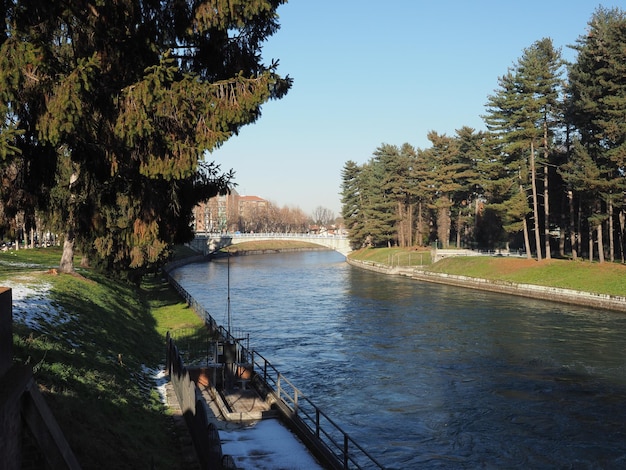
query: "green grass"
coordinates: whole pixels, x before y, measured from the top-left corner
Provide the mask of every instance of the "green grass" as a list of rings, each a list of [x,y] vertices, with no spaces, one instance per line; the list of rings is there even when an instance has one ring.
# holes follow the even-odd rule
[[[423,249],[419,250],[412,248],[402,248],[393,247],[389,248],[366,248],[351,253],[350,257],[357,260],[373,262],[383,264],[390,266],[417,266],[430,265],[432,262],[430,250]]]
[[[4,252],[0,252],[0,276],[10,272],[25,271],[29,271],[34,268],[43,269],[48,269],[58,267],[60,262],[62,252],[62,248],[58,247],[52,247],[48,248],[26,249],[15,250],[11,250]],[[80,261],[77,258],[77,263]]]
[[[234,244],[223,249],[223,250],[231,253],[266,250],[270,251],[275,250],[302,249],[325,249],[319,245],[312,243],[293,240],[267,240],[265,241],[251,241]]]
[[[618,263],[595,263],[557,259],[539,262],[523,258],[482,256],[446,258],[432,265],[429,253],[400,248],[377,248],[361,250],[351,253],[350,257],[359,260],[375,262],[391,266],[408,266],[410,253],[410,264],[415,267],[417,257],[423,253],[423,263],[427,271],[459,275],[485,279],[563,288],[595,293],[622,296],[626,296],[626,265]]]
[[[78,275],[56,275],[47,270],[58,263],[60,252],[57,248],[0,253],[0,282],[19,277],[32,286],[50,284],[49,295],[56,310],[63,313],[64,323],[46,324],[41,331],[32,331],[22,325],[14,324],[14,362],[31,364],[37,382],[83,468],[149,468],[152,459],[161,468],[180,468],[180,450],[170,416],[153,387],[151,375],[146,369],[155,369],[164,363],[165,332],[172,329],[202,330],[202,322],[161,278],[150,278],[139,288],[114,281],[90,270],[80,270]]]
[[[432,271],[496,280],[507,281],[518,283],[564,288],[595,293],[622,296],[626,296],[626,266],[618,263],[594,263],[582,261],[560,260],[546,260],[539,262],[532,260],[512,258],[488,257],[470,257],[445,259],[432,266]]]

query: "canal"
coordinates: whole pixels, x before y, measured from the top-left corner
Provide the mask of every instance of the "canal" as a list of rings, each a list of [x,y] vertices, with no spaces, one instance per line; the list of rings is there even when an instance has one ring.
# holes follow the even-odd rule
[[[626,318],[624,314],[420,282],[404,278],[384,276],[349,266],[341,254],[323,251],[235,257],[227,260],[188,265],[172,274],[191,295],[204,306],[219,323],[228,325],[228,286],[230,278],[230,319],[233,331],[250,333],[250,348],[259,351],[378,460],[389,468],[625,468],[626,460]]]

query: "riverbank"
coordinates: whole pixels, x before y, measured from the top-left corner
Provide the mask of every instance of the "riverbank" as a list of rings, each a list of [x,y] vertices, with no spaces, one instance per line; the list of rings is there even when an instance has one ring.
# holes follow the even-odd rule
[[[466,264],[469,260],[448,260],[435,269],[446,270],[446,266],[450,272],[439,272],[432,270],[435,265],[415,267],[409,266],[391,266],[380,263],[355,259],[349,256],[346,260],[350,265],[387,275],[397,275],[409,277],[416,280],[431,282],[487,291],[558,302],[612,310],[626,313],[626,296],[598,293],[560,287],[515,282],[504,279],[495,279],[481,278],[457,274],[453,272],[459,268],[459,264]],[[591,282],[591,278],[586,281]]]
[[[55,269],[61,256],[61,250],[54,248],[0,252],[0,285],[12,288],[13,342],[14,363],[31,364],[37,384],[82,468],[86,470],[102,468],[104,461],[109,468],[159,468],[186,469],[185,450],[186,429],[176,426],[171,411],[166,408],[162,396],[165,332],[172,329],[204,330],[204,324],[170,286],[158,277],[147,277],[141,288],[114,281],[90,269],[79,269],[77,275],[58,275]]]
[[[565,260],[545,260],[541,262],[526,258],[499,256],[450,257],[433,264],[430,252],[396,248],[362,249],[349,255],[346,259],[349,264],[365,269],[388,275],[400,275],[419,280],[551,301],[626,312],[626,286],[623,281],[626,277],[626,266],[614,263],[595,263]],[[316,245],[294,246],[292,242],[249,242],[231,246],[231,253],[239,255],[254,254],[269,254],[278,252],[320,250]],[[280,247],[270,244],[283,243]]]

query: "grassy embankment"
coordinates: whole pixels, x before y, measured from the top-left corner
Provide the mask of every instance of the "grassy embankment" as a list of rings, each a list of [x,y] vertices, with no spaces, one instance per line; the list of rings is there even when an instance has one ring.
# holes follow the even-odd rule
[[[223,249],[223,251],[227,251],[233,254],[244,252],[267,251],[296,250],[300,249],[305,250],[326,249],[319,245],[307,242],[286,240],[269,240],[267,241],[250,241],[231,245]]]
[[[110,280],[90,270],[81,269],[76,276],[55,274],[50,268],[58,265],[61,253],[58,248],[0,252],[0,284],[13,286],[15,305],[18,292],[27,286],[35,292],[45,290],[44,294],[35,294],[38,299],[19,303],[21,312],[14,311],[14,316],[28,315],[36,318],[39,326],[32,330],[14,321],[14,361],[20,363],[30,363],[36,380],[82,467],[86,469],[111,468],[121,469],[149,468],[152,461],[159,468],[180,468],[180,448],[172,420],[154,388],[153,373],[164,363],[165,331],[186,328],[196,331],[202,328],[202,323],[172,289],[158,277],[147,279],[139,289]]]
[[[423,264],[426,271],[438,272],[479,278],[570,289],[609,295],[626,296],[626,265],[619,263],[594,263],[586,261],[575,261],[559,259],[545,260],[539,262],[525,258],[480,256],[451,258],[442,260],[435,264],[431,264],[430,253],[426,251],[416,251],[412,249],[389,248],[359,250],[350,254],[351,258],[396,266],[416,266]]]
[[[445,273],[485,279],[507,281],[517,283],[556,287],[610,295],[626,296],[626,265],[618,263],[593,263],[586,261],[576,261],[557,259],[538,262],[524,258],[483,256],[471,257],[460,257],[445,259],[433,265],[429,249],[417,250],[413,248],[377,248],[359,250],[350,254],[351,258],[379,263],[384,265],[422,268],[428,271]],[[229,247],[233,251],[280,250],[278,249],[317,247],[317,245],[287,241],[264,241],[262,242],[247,242]]]

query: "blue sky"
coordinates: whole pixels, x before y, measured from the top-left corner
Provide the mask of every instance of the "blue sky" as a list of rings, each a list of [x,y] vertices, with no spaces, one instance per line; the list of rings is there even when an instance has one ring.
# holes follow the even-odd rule
[[[549,36],[567,59],[575,60],[574,52],[568,47],[586,32],[588,22],[600,3],[580,0],[528,0],[515,2],[504,0],[378,0],[292,0],[278,8],[281,28],[263,48],[263,60],[280,59],[279,74],[294,77],[294,85],[285,98],[263,105],[261,119],[245,128],[210,156],[225,170],[235,169],[238,192],[243,195],[257,195],[279,206],[298,207],[310,215],[319,205],[340,215],[341,170],[349,159],[361,164],[369,160],[377,147],[384,143],[400,145],[406,142],[420,148],[428,148],[427,133],[431,130],[450,135],[463,126],[485,129],[481,118],[487,98],[497,87],[497,81],[533,42]],[[613,0],[604,7],[622,6]]]

